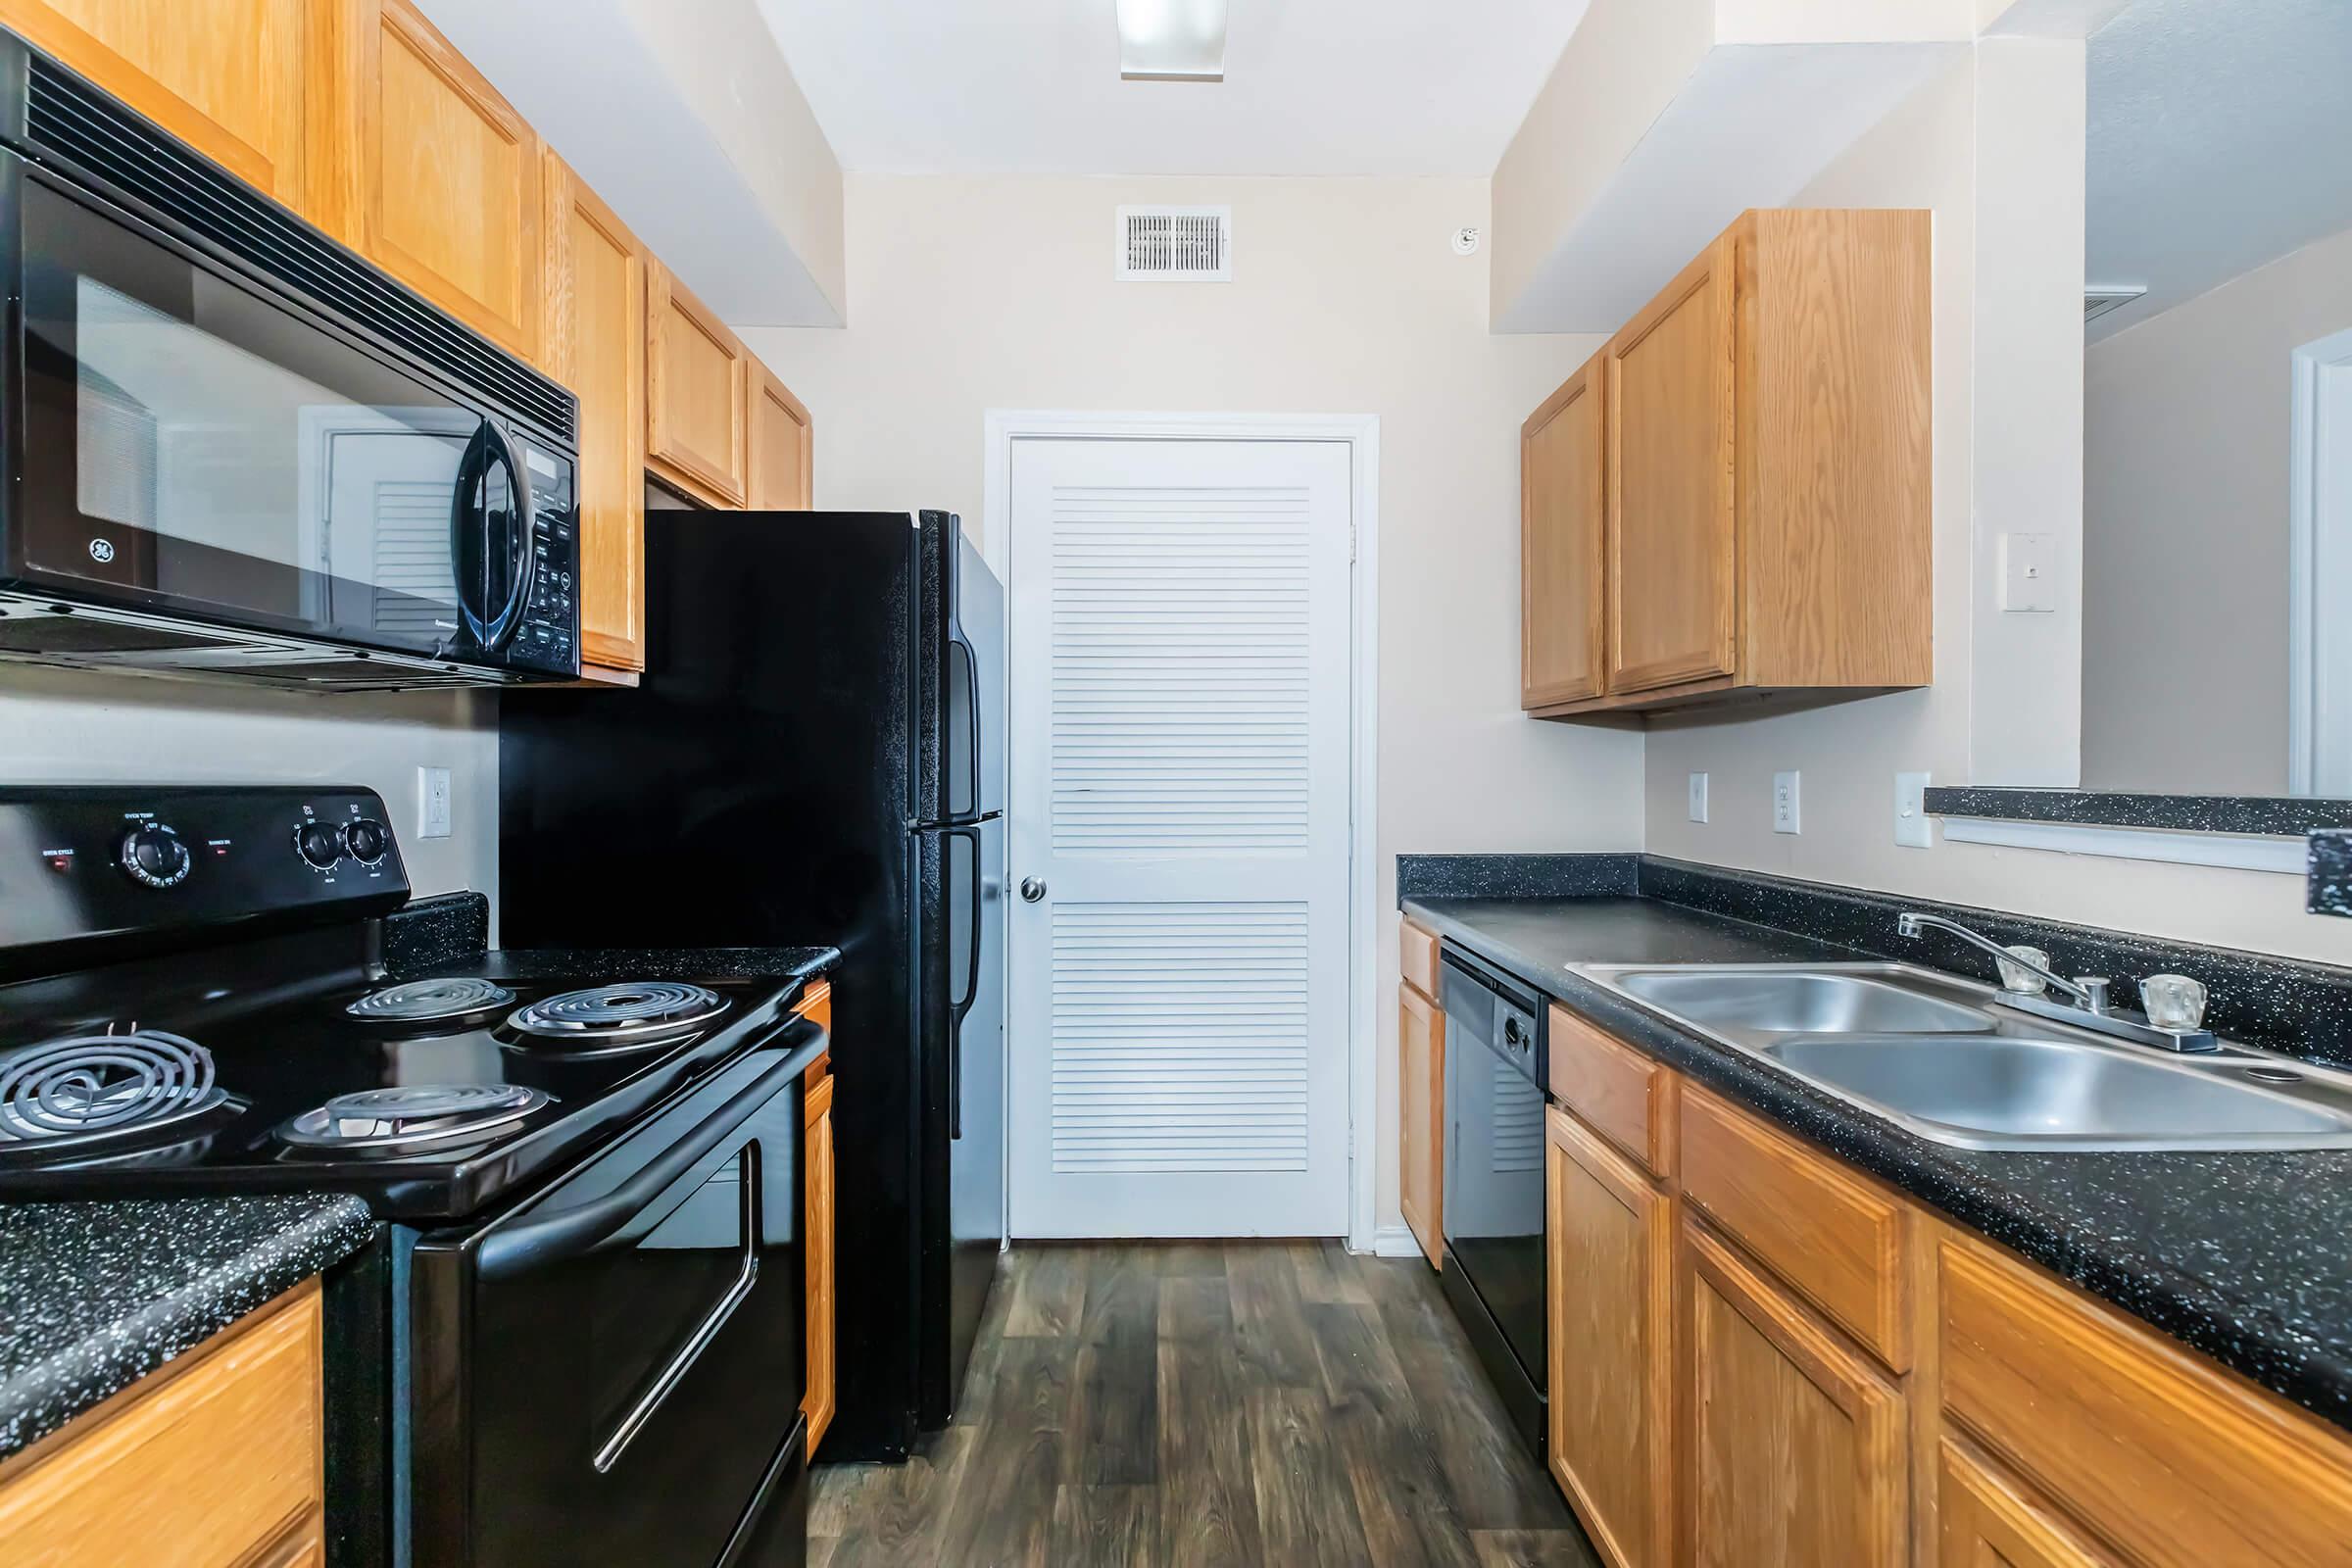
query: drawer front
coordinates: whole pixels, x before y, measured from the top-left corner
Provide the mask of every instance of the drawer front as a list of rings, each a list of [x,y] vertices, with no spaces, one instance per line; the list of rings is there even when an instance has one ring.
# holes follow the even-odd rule
[[[1440,944],[1437,935],[1406,919],[1400,926],[1400,970],[1403,980],[1433,1000],[1440,998]]]
[[[196,1568],[231,1568],[292,1540],[297,1563],[321,1498],[320,1315],[316,1286],[304,1288],[217,1346],[199,1349],[186,1371],[164,1370],[151,1393],[136,1387],[88,1418],[88,1431],[69,1427],[0,1483],[0,1537],[10,1568],[58,1568],[98,1563],[181,1564]]]
[[[2151,1568],[2200,1568],[2213,1564],[2342,1565],[2352,1553],[2352,1445],[2331,1429],[2205,1364],[2186,1350],[1975,1241],[1945,1237],[1938,1250],[1943,1395],[1948,1410],[2023,1472]]]
[[[1909,1213],[1900,1200],[1864,1182],[1831,1158],[1687,1083],[1679,1096],[1681,1179],[1687,1198],[1822,1312],[1896,1371],[1908,1370],[1911,1352],[1904,1257]]]
[[[1549,1010],[1548,1056],[1549,1088],[1555,1099],[1652,1174],[1671,1175],[1674,1119],[1671,1114],[1673,1075],[1665,1066],[1611,1037],[1556,1004]]]

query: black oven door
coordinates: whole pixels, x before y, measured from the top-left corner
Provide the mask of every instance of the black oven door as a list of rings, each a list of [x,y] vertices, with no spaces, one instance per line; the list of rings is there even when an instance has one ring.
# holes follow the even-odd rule
[[[805,1360],[801,1242],[802,1072],[823,1031],[797,1020],[774,1046],[742,1057],[541,1196],[476,1232],[423,1238],[412,1260],[411,1560],[457,1568],[605,1562],[670,1568],[799,1561],[799,1532],[774,1515],[799,1499]]]
[[[7,439],[13,472],[0,543],[0,574],[66,599],[438,659],[494,663],[516,630],[532,590],[531,476],[506,428],[432,379],[130,215],[55,181],[13,154],[0,153],[0,214],[20,291]]]

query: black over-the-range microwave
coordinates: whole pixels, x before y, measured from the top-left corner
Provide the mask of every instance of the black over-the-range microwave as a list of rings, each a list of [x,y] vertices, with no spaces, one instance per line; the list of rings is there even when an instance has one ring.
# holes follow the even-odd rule
[[[0,377],[0,659],[236,679],[314,689],[403,688],[575,678],[579,667],[575,402],[570,393],[17,37],[0,30],[0,279],[7,289],[6,359]]]

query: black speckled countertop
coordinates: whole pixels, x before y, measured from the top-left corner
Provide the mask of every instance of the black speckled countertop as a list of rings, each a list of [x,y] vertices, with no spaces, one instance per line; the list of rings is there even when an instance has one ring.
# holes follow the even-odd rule
[[[367,1205],[354,1196],[324,1194],[0,1204],[0,1457],[19,1450],[299,1283],[366,1246],[375,1228]]]
[[[1849,961],[1863,955],[1818,940],[1644,898],[1493,900],[1406,899],[1404,911],[1698,1081],[1818,1144],[2345,1429],[2352,1420],[2352,1152],[1992,1152],[1944,1148],[1816,1091],[1778,1069],[1676,1026],[1566,971],[1567,963]]]

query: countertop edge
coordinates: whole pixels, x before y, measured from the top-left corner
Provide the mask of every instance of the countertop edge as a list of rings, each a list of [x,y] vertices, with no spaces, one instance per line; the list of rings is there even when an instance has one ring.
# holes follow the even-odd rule
[[[0,1386],[0,1459],[5,1459],[70,1424],[75,1418],[219,1334],[282,1294],[363,1249],[374,1235],[375,1221],[365,1202],[353,1195],[330,1195],[317,1211],[290,1222],[202,1269],[171,1290],[59,1345]],[[204,1204],[214,1200],[188,1199],[169,1201]],[[75,1207],[105,1207],[103,1199]]]
[[[1894,1124],[1869,1115],[1726,1047],[1676,1026],[1564,969],[1550,968],[1418,900],[1406,900],[1401,911],[1445,937],[1458,942],[1562,1004],[1767,1120],[1827,1150],[1834,1156],[1902,1191],[1959,1225],[2067,1278],[2108,1304],[2337,1426],[2352,1431],[2352,1354],[2279,1319],[2266,1308],[2219,1290],[2207,1281],[2157,1259],[2118,1250],[2111,1240],[2086,1235],[2065,1216],[1944,1159],[1936,1147]],[[1824,959],[1852,956],[1823,942]]]

